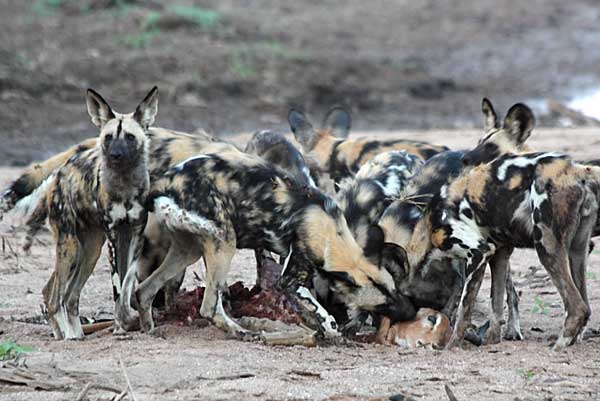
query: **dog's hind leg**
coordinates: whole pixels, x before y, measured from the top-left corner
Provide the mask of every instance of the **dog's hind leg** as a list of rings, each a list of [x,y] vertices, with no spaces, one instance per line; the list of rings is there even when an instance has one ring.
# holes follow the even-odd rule
[[[138,311],[140,315],[140,322],[141,330],[145,332],[151,332],[154,328],[154,324],[152,316],[152,306],[154,298],[161,288],[170,280],[181,275],[187,267],[199,260],[202,255],[202,251],[203,247],[201,238],[193,234],[184,233],[179,231],[173,233],[171,239],[171,245],[166,255],[159,268],[152,273],[148,278],[141,282],[136,292],[136,296],[138,304]]]
[[[79,303],[81,292],[84,286],[94,269],[101,252],[105,237],[103,229],[93,227],[88,229],[83,233],[78,232],[80,250],[76,269],[71,272],[68,282],[65,295],[65,301],[69,326],[73,332],[79,333],[83,333],[79,317]]]
[[[506,290],[506,279],[508,272],[508,266],[510,257],[513,251],[513,247],[500,247],[491,258],[489,262],[492,274],[491,301],[490,327],[486,333],[485,344],[494,344],[500,342],[501,338],[501,322],[503,318],[504,295]]]
[[[79,248],[79,243],[74,235],[63,233],[57,234],[55,269],[42,292],[48,313],[48,319],[54,335],[56,339],[73,339],[83,337],[83,332],[73,332],[70,327],[65,303],[67,282],[70,274],[71,269],[77,270],[79,267],[77,263]]]
[[[523,337],[520,325],[519,306],[519,296],[515,288],[510,267],[510,263],[508,263],[507,267],[506,286],[508,314],[507,326],[503,338],[510,341],[518,341],[523,340]]]
[[[258,334],[249,331],[243,328],[229,316],[224,309],[223,304],[223,294],[227,289],[227,284],[226,280],[235,251],[235,240],[231,241],[219,241],[212,240],[204,242],[204,259],[206,267],[206,287],[203,300],[200,311],[202,316],[211,320],[219,328],[228,332],[233,335],[242,339],[251,339],[258,338]],[[227,235],[228,238],[236,238],[231,235]]]

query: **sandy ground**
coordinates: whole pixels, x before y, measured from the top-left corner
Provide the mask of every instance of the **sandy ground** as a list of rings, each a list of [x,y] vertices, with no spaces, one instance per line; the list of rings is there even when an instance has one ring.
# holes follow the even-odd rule
[[[349,400],[385,398],[398,393],[425,400],[444,400],[443,384],[450,384],[459,400],[600,400],[600,338],[591,338],[558,354],[549,348],[552,337],[559,333],[564,312],[558,296],[541,268],[532,276],[529,267],[541,265],[532,251],[517,251],[511,261],[518,290],[521,294],[521,322],[525,341],[478,347],[469,346],[451,351],[403,351],[393,347],[359,344],[313,348],[295,347],[273,347],[227,339],[225,335],[213,327],[198,327],[169,324],[161,327],[162,338],[133,332],[126,338],[118,338],[105,331],[79,342],[53,341],[48,325],[35,322],[40,316],[41,289],[52,272],[53,252],[51,237],[45,233],[33,247],[31,256],[18,250],[24,232],[15,228],[19,220],[9,217],[0,224],[0,232],[4,245],[0,252],[0,342],[12,339],[36,348],[24,358],[29,371],[65,385],[64,389],[53,391],[36,391],[28,387],[0,384],[0,400],[74,400],[87,383],[109,386],[119,391],[125,388],[125,380],[118,361],[123,360],[137,400],[273,400],[316,399]],[[535,149],[567,151],[577,158],[596,157],[599,150],[600,130],[539,130],[530,140]],[[103,256],[82,295],[81,314],[89,317],[101,309],[112,310],[112,299],[107,258]],[[459,148],[474,144],[479,134],[475,131],[413,132],[394,132],[389,135],[435,141]],[[589,327],[600,328],[600,252],[598,246],[589,260],[588,285],[593,312]],[[229,282],[240,280],[253,283],[254,261],[250,252],[241,250],[234,260]],[[20,169],[3,167],[0,171],[0,188],[19,175]],[[93,388],[88,395],[89,400],[107,400],[116,395],[109,390]],[[490,280],[486,277],[477,308],[485,314]],[[198,284],[189,272],[184,287],[191,288]],[[200,265],[192,267],[202,276]],[[241,144],[243,135],[236,138]]]

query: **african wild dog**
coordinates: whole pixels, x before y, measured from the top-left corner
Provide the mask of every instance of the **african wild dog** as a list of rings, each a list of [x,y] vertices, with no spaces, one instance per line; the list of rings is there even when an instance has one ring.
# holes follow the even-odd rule
[[[337,185],[345,178],[353,176],[360,168],[365,163],[377,154],[392,150],[402,150],[415,155],[425,160],[442,151],[448,150],[447,147],[429,144],[424,142],[400,139],[388,140],[348,139],[351,121],[350,113],[340,108],[334,108],[329,111],[324,120],[322,130],[315,129],[304,113],[294,109],[290,110],[287,118],[295,138],[301,145],[305,156],[310,160],[315,160],[321,173],[327,173]]]
[[[79,158],[86,150],[96,147],[98,143],[98,138],[93,138],[72,147],[63,153],[45,161],[32,166],[5,191],[5,200],[14,199],[17,208],[25,209],[24,205],[36,204],[37,206],[27,221],[28,230],[25,247],[30,243],[39,230],[44,224],[48,213],[47,202],[45,202],[48,183],[52,182],[59,166],[72,156]],[[196,154],[206,152],[215,152],[234,148],[233,145],[220,141],[205,133],[197,131],[194,135],[150,126],[146,133],[148,140],[148,165],[151,185],[154,178],[159,177],[172,165],[180,162]],[[150,216],[144,233],[141,257],[138,266],[138,279],[142,280],[149,276],[161,263],[169,247],[169,237],[163,233],[162,227]],[[159,295],[159,305],[170,302],[180,286],[183,276],[165,286],[165,294]],[[120,288],[116,284],[120,283],[125,276],[120,276],[112,259],[113,268],[113,293],[116,301]],[[56,162],[59,157],[63,158],[61,162]],[[22,189],[17,192],[16,188]]]
[[[498,123],[496,114],[490,101],[484,98],[482,102],[485,135],[476,148],[469,152],[444,152],[427,161],[422,171],[412,179],[405,193],[408,201],[398,200],[387,209],[380,222],[387,243],[389,263],[402,260],[405,248],[408,252],[407,269],[411,271],[403,289],[405,295],[410,297],[417,306],[443,307],[431,303],[432,299],[443,303],[444,311],[451,317],[462,290],[463,273],[464,265],[458,260],[450,260],[446,257],[441,260],[427,260],[431,245],[428,236],[429,231],[427,210],[437,207],[446,188],[464,170],[464,166],[481,164],[493,159],[506,152],[523,152],[527,150],[525,143],[534,125],[533,115],[527,106],[520,104],[513,105],[508,112],[502,127]],[[515,291],[510,274],[509,258],[513,248],[507,247],[498,250],[490,262],[492,273],[492,311],[490,327],[486,334],[486,343],[499,342],[503,309],[504,291],[508,294],[509,318],[504,338],[509,339],[522,339],[518,310],[518,296]],[[453,282],[452,287],[443,284]],[[475,338],[476,342],[482,341]]]
[[[63,166],[54,174],[45,197],[49,220],[56,242],[56,259],[55,270],[43,290],[44,300],[47,307],[50,323],[55,337],[68,339],[83,337],[78,310],[79,298],[83,285],[93,270],[99,256],[106,236],[109,240],[112,258],[121,279],[117,286],[121,291],[116,310],[116,329],[130,329],[132,322],[130,296],[135,280],[135,266],[130,266],[138,257],[140,246],[139,238],[145,226],[147,213],[144,207],[149,186],[147,129],[153,123],[157,110],[157,89],[155,86],[137,107],[134,113],[122,114],[114,112],[103,98],[93,90],[88,89],[86,96],[87,109],[92,121],[101,131],[96,147],[73,154]]]
[[[317,175],[311,172],[306,161],[299,150],[289,141],[283,135],[267,130],[255,132],[243,151],[246,153],[256,155],[278,166],[301,182],[308,186],[316,187],[319,185],[315,181]]]
[[[254,156],[232,151],[213,154],[198,155],[176,166],[155,183],[149,199],[156,217],[169,231],[172,237],[172,245],[161,267],[140,285],[136,293],[142,330],[153,330],[151,306],[154,296],[164,283],[203,256],[207,268],[205,293],[200,312],[202,316],[210,319],[220,328],[238,335],[250,334],[230,318],[223,309],[222,294],[226,287],[226,277],[236,248],[265,249],[286,257],[283,274],[278,284],[302,312],[305,321],[327,337],[339,336],[336,322],[316,300],[307,287],[313,274],[317,269],[331,280],[331,287],[352,311],[366,310],[390,316],[393,320],[411,318],[416,311],[397,293],[393,276],[369,262],[352,236],[341,211],[331,199],[315,188],[303,185],[277,167]]]
[[[377,155],[361,167],[354,178],[348,178],[341,182],[338,193],[336,197],[338,204],[343,211],[350,230],[359,244],[365,251],[367,255],[372,254],[369,240],[379,240],[369,235],[372,225],[377,224],[379,218],[388,205],[395,199],[399,197],[411,178],[423,164],[419,157],[403,151],[389,151]]]
[[[493,162],[475,167],[452,182],[444,193],[442,206],[432,211],[431,223],[432,227],[431,242],[440,254],[451,255],[467,260],[466,271],[468,275],[457,314],[457,319],[450,346],[458,344],[461,340],[464,330],[463,314],[471,307],[482,280],[485,262],[494,255],[496,249],[518,247],[533,247],[557,288],[566,309],[566,317],[563,329],[555,345],[555,349],[561,349],[574,343],[582,332],[591,314],[585,283],[585,273],[590,237],[597,223],[598,199],[600,192],[600,168],[576,164],[562,155],[554,153],[532,153],[519,155],[508,155],[497,158]]]
[[[368,259],[375,264],[379,263],[379,255],[375,250],[379,249],[379,241],[384,240],[373,233],[372,226],[376,224],[381,214],[392,201],[399,196],[409,180],[422,164],[421,159],[414,155],[401,151],[388,151],[378,155],[361,167],[354,178],[346,178],[340,185],[340,190],[336,197],[338,204],[343,212],[350,231]],[[318,300],[329,309],[339,322],[344,321],[348,318],[345,307],[335,299],[335,295],[329,289],[326,278],[317,273],[315,276],[314,285]],[[355,329],[359,329],[362,321],[367,317],[366,313],[350,323]]]

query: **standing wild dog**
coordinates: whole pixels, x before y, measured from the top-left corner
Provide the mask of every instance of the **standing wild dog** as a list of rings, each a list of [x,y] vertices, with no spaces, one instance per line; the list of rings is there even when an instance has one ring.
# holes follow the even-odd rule
[[[49,185],[61,164],[72,157],[79,158],[86,150],[96,147],[99,142],[99,138],[92,138],[72,147],[66,151],[43,162],[32,165],[4,192],[4,200],[14,199],[15,208],[27,210],[30,205],[37,205],[27,221],[28,229],[25,246],[28,246],[44,223],[48,214],[48,209],[46,199]],[[155,177],[160,177],[172,165],[178,163],[195,154],[233,149],[233,145],[219,141],[207,134],[198,131],[193,135],[155,127],[150,127],[146,132],[148,143],[148,167],[150,175],[150,185]],[[169,236],[163,233],[163,229],[150,215],[144,234],[141,255],[138,266],[138,279],[142,280],[149,276],[161,263],[170,245]],[[167,284],[164,295],[160,295],[159,304],[165,303],[169,305],[180,286],[183,276]],[[124,277],[119,276],[116,266],[113,265],[113,290],[116,301],[120,288],[119,284]],[[111,259],[111,264],[116,261]],[[60,158],[61,162],[56,161]]]
[[[336,322],[313,296],[307,287],[316,269],[331,280],[331,287],[352,311],[366,310],[389,316],[394,320],[412,318],[416,311],[397,293],[393,276],[369,262],[352,236],[341,211],[331,199],[315,188],[305,186],[278,168],[254,156],[232,151],[215,154],[198,155],[176,166],[154,184],[149,201],[157,218],[169,231],[172,237],[171,248],[159,269],[140,285],[136,293],[142,329],[150,331],[153,327],[151,307],[154,296],[163,284],[203,256],[207,270],[205,293],[200,312],[202,316],[210,319],[220,328],[239,335],[249,334],[227,315],[222,304],[223,293],[226,289],[226,277],[236,248],[263,249],[285,256],[284,272],[278,284],[302,312],[305,321],[327,337],[339,335]]]
[[[290,110],[287,118],[295,138],[301,145],[305,156],[311,160],[316,161],[321,174],[327,173],[337,185],[345,178],[353,176],[360,168],[364,164],[377,154],[392,150],[402,150],[415,155],[425,160],[442,151],[449,150],[444,146],[433,145],[423,142],[402,139],[388,140],[348,139],[351,121],[350,113],[340,108],[333,108],[326,116],[323,123],[323,128],[319,130],[315,129],[304,113],[294,109]]]
[[[46,206],[50,223],[56,242],[56,261],[55,270],[43,291],[51,326],[56,338],[66,339],[83,337],[78,310],[81,289],[95,266],[106,236],[110,241],[111,257],[119,275],[112,278],[120,280],[116,287],[121,291],[116,310],[116,329],[130,329],[133,322],[130,298],[135,282],[136,267],[131,265],[138,257],[141,249],[140,236],[146,223],[147,212],[144,207],[149,186],[147,129],[153,122],[158,109],[157,90],[155,86],[137,107],[134,113],[122,114],[114,112],[103,98],[93,90],[88,89],[86,96],[87,109],[93,123],[101,130],[96,147],[74,154],[55,174],[46,193]]]
[[[429,258],[431,248],[429,236],[430,232],[428,210],[436,208],[442,200],[442,194],[447,191],[447,187],[470,165],[477,165],[494,159],[506,152],[520,153],[528,150],[525,142],[530,135],[534,125],[533,115],[526,105],[516,104],[510,108],[501,127],[498,120],[490,100],[484,98],[482,102],[485,134],[475,149],[469,152],[444,152],[427,161],[424,167],[411,181],[405,192],[405,200],[397,200],[386,210],[379,223],[384,232],[387,251],[387,260],[383,263],[397,263],[403,260],[404,248],[408,253],[407,269],[410,273],[402,288],[405,294],[418,306],[443,307],[444,312],[452,316],[463,288],[464,274],[464,263],[447,256],[442,258]],[[522,339],[519,320],[518,299],[510,274],[509,258],[513,248],[507,246],[498,250],[490,262],[492,273],[492,311],[490,328],[487,330],[485,342],[494,343],[500,340],[504,295],[505,290],[508,296],[509,316],[504,338],[514,340]],[[478,344],[482,339],[473,338]]]
[[[528,154],[503,156],[490,163],[479,166],[464,174],[452,183],[445,194],[442,206],[432,211],[432,244],[440,252],[463,258],[467,264],[466,270],[468,275],[457,314],[457,320],[450,345],[458,344],[464,331],[463,315],[472,305],[483,276],[485,262],[501,247],[533,247],[561,295],[566,311],[566,316],[563,329],[555,345],[555,349],[561,349],[574,343],[583,330],[591,314],[585,282],[585,273],[590,237],[597,223],[600,188],[600,168],[576,164],[562,155],[554,153],[532,153]]]

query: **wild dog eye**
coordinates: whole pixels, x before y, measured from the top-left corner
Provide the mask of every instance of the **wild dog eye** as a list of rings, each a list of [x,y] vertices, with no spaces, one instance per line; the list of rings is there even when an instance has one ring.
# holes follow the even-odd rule
[[[133,134],[129,133],[128,132],[125,136],[125,139],[128,141],[135,141],[135,136]]]
[[[105,142],[107,142],[107,143],[112,141],[113,137],[113,135],[112,134],[108,134],[106,135],[105,136]]]

